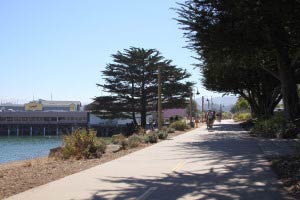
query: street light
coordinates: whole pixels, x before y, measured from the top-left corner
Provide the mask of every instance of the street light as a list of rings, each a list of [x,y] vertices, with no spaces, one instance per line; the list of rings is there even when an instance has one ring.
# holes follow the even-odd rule
[[[157,116],[158,126],[158,130],[161,130],[162,128],[162,112],[161,97],[161,90],[162,90],[161,86],[162,88],[161,83],[161,67],[162,66],[158,65],[158,112]]]
[[[197,87],[195,86],[191,86],[190,99],[190,124],[191,128],[193,124],[192,117],[192,105],[193,101],[192,103],[193,92],[193,88],[196,88],[197,89],[196,94],[197,95],[201,94],[200,93]]]
[[[207,99],[208,105],[208,111],[210,108],[210,103],[209,99]]]

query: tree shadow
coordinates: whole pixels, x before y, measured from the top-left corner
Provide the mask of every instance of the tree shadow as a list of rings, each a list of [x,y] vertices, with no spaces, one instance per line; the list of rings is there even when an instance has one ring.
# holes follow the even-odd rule
[[[231,199],[255,199],[259,200],[266,199],[274,200],[281,199],[293,199],[285,194],[280,188],[280,184],[275,177],[269,166],[268,162],[264,159],[256,140],[250,137],[238,134],[237,130],[241,130],[237,125],[221,124],[215,127],[213,134],[196,134],[193,142],[181,142],[177,144],[176,149],[179,159],[185,159],[187,168],[178,172],[173,172],[162,174],[159,176],[143,176],[143,178],[135,177],[107,177],[98,181],[111,183],[109,184],[126,185],[112,190],[100,189],[94,193],[92,200],[113,199],[137,199],[143,195],[148,190],[152,188],[154,191],[149,195],[147,199],[167,200],[184,198],[187,199],[220,199],[224,200]],[[113,194],[118,196],[113,198]],[[165,148],[171,147],[167,145]]]

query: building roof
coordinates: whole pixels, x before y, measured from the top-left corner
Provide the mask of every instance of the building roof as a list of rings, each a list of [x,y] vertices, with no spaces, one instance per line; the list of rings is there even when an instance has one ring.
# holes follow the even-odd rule
[[[73,104],[81,106],[81,102],[79,101],[53,101],[41,100],[40,104],[41,103],[44,106],[68,106],[72,104]]]
[[[0,107],[10,106],[17,107],[24,107],[24,104],[20,104],[6,103],[2,103],[4,104],[0,104]]]

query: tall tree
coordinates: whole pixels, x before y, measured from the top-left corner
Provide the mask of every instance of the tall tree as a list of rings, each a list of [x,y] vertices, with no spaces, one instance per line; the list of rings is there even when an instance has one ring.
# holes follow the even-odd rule
[[[241,96],[249,102],[253,117],[269,118],[273,113],[274,109],[283,96],[280,93],[280,82],[275,78],[259,67],[257,62],[249,57],[244,59],[240,58],[233,59],[228,56],[220,56],[215,59],[213,55],[212,59],[207,59],[206,63],[202,65],[202,69],[203,77],[202,82],[205,87],[210,90],[220,92],[237,94]]]
[[[287,120],[291,120],[300,115],[300,110],[299,99],[296,89],[296,83],[300,81],[299,68],[300,48],[300,2],[296,0],[278,0],[274,1],[252,0],[231,1],[215,0],[188,0],[181,4],[178,10],[179,18],[178,22],[183,25],[192,48],[205,60],[207,59],[207,54],[216,53],[215,55],[229,55],[237,58],[252,55],[268,54],[268,58],[274,58],[276,68],[271,69],[263,64],[269,60],[261,59],[262,63],[260,67],[281,81],[281,92],[283,96],[286,116]]]
[[[162,85],[162,100],[164,108],[181,107],[185,107],[186,103],[186,98],[189,97],[189,89],[193,83],[188,82],[184,83],[182,81],[190,76],[186,71],[173,65],[171,60],[165,59],[156,49],[146,49],[132,47],[121,52],[119,50],[117,53],[112,55],[113,59],[113,63],[108,64],[103,72],[105,84],[96,84],[100,87],[107,93],[111,93],[111,96],[106,96],[96,97],[93,103],[89,106],[91,110],[105,118],[123,118],[128,117],[132,118],[133,122],[137,125],[136,113],[140,113],[141,119],[141,126],[146,127],[146,120],[147,112],[156,108],[157,100],[158,81],[157,77],[158,73],[158,65],[161,69]]]

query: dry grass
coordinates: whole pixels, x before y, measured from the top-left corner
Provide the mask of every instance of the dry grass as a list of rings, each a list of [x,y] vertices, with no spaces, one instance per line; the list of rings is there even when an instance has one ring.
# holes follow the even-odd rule
[[[64,177],[90,168],[118,158],[139,150],[152,145],[150,144],[142,144],[136,148],[124,150],[114,153],[105,153],[101,158],[97,159],[93,159],[77,160],[73,159],[67,160],[56,160],[58,159],[43,157],[45,158],[38,158],[30,160],[14,162],[0,165],[0,199],[2,199],[27,190],[47,183]],[[169,134],[169,138],[171,138],[184,133],[193,129],[185,131],[178,131]]]

